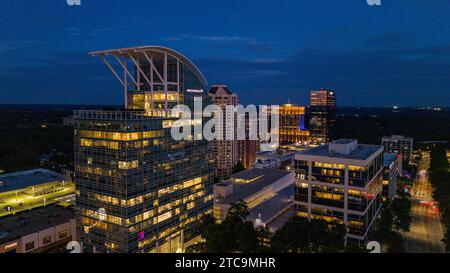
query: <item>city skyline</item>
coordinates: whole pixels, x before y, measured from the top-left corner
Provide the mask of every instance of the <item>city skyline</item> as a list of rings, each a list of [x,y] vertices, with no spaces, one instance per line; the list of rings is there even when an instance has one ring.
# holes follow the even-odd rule
[[[172,3],[133,1],[132,5],[119,7],[119,1],[111,1],[107,7],[98,1],[82,2],[81,6],[70,7],[63,1],[41,2],[7,1],[0,13],[4,23],[0,27],[4,37],[0,45],[0,78],[4,83],[0,88],[1,104],[94,104],[119,105],[122,101],[122,93],[119,84],[110,80],[110,73],[99,61],[88,57],[88,51],[142,45],[160,45],[170,47],[190,57],[204,74],[210,84],[226,84],[238,93],[243,104],[282,104],[289,100],[296,104],[308,105],[309,91],[324,88],[335,90],[339,96],[338,106],[450,106],[449,85],[450,61],[450,28],[445,23],[450,12],[448,2],[439,0],[432,3],[403,1],[383,2],[382,6],[368,6],[365,1],[344,2],[330,1],[290,3],[284,0],[272,6],[250,1],[239,3],[196,1],[192,3]],[[167,13],[173,14],[174,20],[157,20]],[[109,14],[92,21],[100,9]],[[142,15],[147,11],[157,11],[147,19]],[[119,16],[119,12],[135,16]],[[286,14],[282,18],[275,14]]]

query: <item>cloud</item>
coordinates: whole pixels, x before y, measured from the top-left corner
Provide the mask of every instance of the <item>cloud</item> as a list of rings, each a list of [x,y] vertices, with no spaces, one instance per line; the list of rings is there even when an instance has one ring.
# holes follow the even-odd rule
[[[254,99],[254,92],[277,94],[276,97],[300,98],[305,102],[308,90],[323,87],[335,89],[339,92],[341,105],[385,105],[389,104],[410,105],[423,104],[450,105],[450,77],[450,44],[441,46],[396,48],[382,49],[355,49],[350,51],[332,50],[303,49],[290,56],[276,59],[200,58],[195,61],[211,83],[218,82],[228,82],[231,87],[237,88],[236,92],[242,94],[243,101],[250,102]],[[433,96],[425,95],[433,91]],[[265,99],[273,100],[273,96]]]
[[[236,36],[210,36],[196,35],[184,34],[180,34],[175,36],[165,38],[165,40],[172,40],[172,41],[189,39],[190,40],[201,40],[205,41],[224,42],[249,42],[254,40],[251,38],[242,37]]]
[[[15,50],[23,48],[33,47],[33,46],[45,44],[47,42],[42,41],[32,40],[20,40],[18,41],[14,41],[0,42],[0,51],[11,50]]]
[[[346,51],[326,49],[301,49],[295,54],[283,57],[261,58],[252,58],[248,55],[244,58],[234,58],[216,57],[192,59],[211,84],[225,81],[239,96],[241,103],[284,103],[288,98],[297,103],[306,103],[309,90],[322,87],[334,89],[338,92],[340,105],[439,105],[446,106],[450,105],[450,77],[450,44],[441,46],[376,49],[360,48]],[[120,87],[108,70],[99,60],[87,56],[85,52],[60,52],[48,58],[42,59],[19,66],[0,69],[0,78],[4,83],[0,89],[0,93],[21,81],[26,94],[37,101],[47,100],[51,98],[59,103],[101,103],[121,101]]]
[[[180,34],[173,36],[164,38],[163,40],[168,41],[184,41],[188,40],[193,41],[205,41],[211,43],[215,45],[224,46],[236,46],[240,47],[242,52],[247,52],[266,53],[273,50],[274,42],[269,42],[259,41],[254,38],[250,37],[234,36],[212,35],[210,36],[204,35]]]
[[[108,27],[89,29],[81,29],[77,27],[67,27],[63,28],[63,30],[69,32],[69,34],[74,35],[84,35],[97,37],[109,32],[115,32],[133,29],[139,29],[147,27],[151,25],[150,23],[146,23],[148,24],[132,25],[114,26]]]

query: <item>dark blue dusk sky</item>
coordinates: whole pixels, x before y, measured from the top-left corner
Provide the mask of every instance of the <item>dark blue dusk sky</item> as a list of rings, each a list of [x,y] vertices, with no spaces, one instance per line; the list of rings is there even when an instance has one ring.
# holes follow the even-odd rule
[[[290,99],[292,103],[308,104],[308,91],[322,87],[336,90],[340,106],[404,106],[433,105],[450,106],[450,0],[382,0],[382,6],[368,6],[365,0],[271,0],[176,0],[81,0],[82,6],[70,8],[64,0],[2,0],[0,8],[0,103],[93,104],[120,104],[123,100],[119,84],[99,58],[88,57],[87,52],[96,50],[145,45],[162,45],[179,51],[191,59],[205,75],[210,84],[228,84],[231,90],[238,93],[241,104],[281,104]]]

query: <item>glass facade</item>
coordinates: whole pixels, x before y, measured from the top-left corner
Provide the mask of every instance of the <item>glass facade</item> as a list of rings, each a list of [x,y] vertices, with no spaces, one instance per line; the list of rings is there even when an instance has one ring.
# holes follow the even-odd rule
[[[285,143],[298,143],[309,142],[310,132],[305,129],[304,119],[305,115],[305,107],[288,104],[279,107],[279,111],[280,123],[279,122],[280,132],[280,142]]]
[[[335,131],[336,115],[336,97],[333,91],[326,90],[322,90],[312,91],[310,95],[310,121],[311,141],[318,143],[325,143],[330,141],[333,139]]]
[[[194,100],[202,98],[204,104],[208,104],[205,81],[200,78],[195,68],[187,64],[180,58],[162,49],[146,52],[154,62],[154,70],[151,74],[151,64],[145,62],[143,56],[139,63],[148,78],[153,74],[155,80],[151,86],[147,83],[141,84],[139,90],[128,90],[128,109],[121,111],[75,111],[74,116],[75,165],[77,193],[76,201],[78,236],[85,252],[109,252],[126,253],[149,252],[180,252],[198,236],[195,226],[204,214],[212,213],[213,203],[213,189],[212,146],[205,140],[190,140],[174,141],[171,136],[171,124],[176,119],[170,118],[170,109],[179,103],[193,107]],[[156,80],[158,73],[163,75],[163,79]],[[136,81],[142,76],[135,73]],[[167,60],[166,66],[160,59]]]

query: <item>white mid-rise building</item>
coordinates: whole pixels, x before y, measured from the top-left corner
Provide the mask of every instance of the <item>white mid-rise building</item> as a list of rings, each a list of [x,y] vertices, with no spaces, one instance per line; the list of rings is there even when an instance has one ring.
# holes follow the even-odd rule
[[[297,153],[295,157],[296,180],[295,209],[297,216],[313,219],[321,219],[331,222],[335,221],[346,226],[348,231],[346,236],[347,242],[361,244],[365,242],[381,206],[382,196],[383,147],[378,145],[368,145],[358,144],[358,140],[342,139],[312,149]]]

